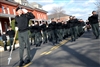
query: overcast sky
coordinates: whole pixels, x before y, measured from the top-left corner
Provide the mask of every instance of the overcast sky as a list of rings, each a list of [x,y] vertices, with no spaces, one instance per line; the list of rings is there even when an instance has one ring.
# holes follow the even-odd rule
[[[36,2],[42,5],[44,10],[48,11],[48,13],[49,15],[53,7],[60,6],[64,7],[64,9],[66,12],[66,14],[76,16],[78,18],[85,20],[88,18],[89,14],[91,14],[92,11],[97,9],[96,8],[96,7],[94,3],[97,1],[95,0],[27,0],[30,2]]]

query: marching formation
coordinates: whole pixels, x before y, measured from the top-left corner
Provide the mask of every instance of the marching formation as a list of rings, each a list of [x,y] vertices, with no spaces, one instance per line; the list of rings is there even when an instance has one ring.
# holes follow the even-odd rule
[[[62,21],[61,19],[57,19],[53,18],[49,22],[44,20],[40,21],[32,21],[32,22],[29,26],[29,20],[31,19],[35,19],[35,17],[32,13],[27,11],[27,10],[20,7],[19,6],[16,10],[17,16],[16,14],[15,21],[15,26],[16,32],[18,32],[19,48],[19,53],[20,61],[19,66],[22,66],[26,64],[30,63],[31,60],[30,55],[30,41],[29,43],[30,39],[28,38],[31,38],[31,45],[35,45],[37,47],[41,46],[42,42],[44,44],[50,42],[52,42],[53,45],[55,45],[64,39],[69,38],[67,37],[71,37],[71,41],[73,42],[77,40],[85,31],[85,29],[86,27],[89,32],[90,27],[91,28],[92,28],[94,34],[97,40],[99,37],[99,27],[98,16],[95,11],[93,11],[91,16],[88,19],[86,23],[85,25],[85,23],[82,19],[78,19],[74,17],[76,16],[70,16],[68,21]],[[10,46],[9,51],[11,51],[12,47],[11,48],[12,44],[13,44],[13,50],[15,50],[15,43],[14,45],[13,42],[14,38],[15,39],[14,35],[16,35],[14,30],[11,29],[11,27],[9,27],[8,31],[3,33],[1,36],[2,36],[2,39],[4,43],[4,49],[6,52],[7,48],[7,40],[6,35],[10,36],[9,37],[10,42]],[[27,49],[27,57],[26,61],[24,61],[23,56],[25,46]],[[30,34],[30,36],[28,35]],[[29,32],[30,30],[30,33]]]
[[[85,24],[83,20],[81,19],[79,19],[79,20],[74,17],[75,16],[70,16],[70,20],[68,21],[61,21],[60,19],[54,20],[56,19],[52,18],[50,23],[49,23],[46,21],[34,21],[36,22],[33,21],[30,26],[31,38],[31,45],[33,43],[35,46],[36,44],[36,47],[40,46],[42,42],[45,43],[49,42],[48,41],[53,43],[54,46],[56,44],[60,42],[58,41],[61,41],[66,38],[70,36],[71,36],[71,40],[74,41],[84,33],[84,28],[82,27],[86,25]],[[32,41],[34,40],[34,44]]]

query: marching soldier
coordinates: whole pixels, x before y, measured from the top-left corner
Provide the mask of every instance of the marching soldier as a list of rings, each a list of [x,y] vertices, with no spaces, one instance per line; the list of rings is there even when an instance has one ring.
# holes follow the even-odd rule
[[[58,19],[57,22],[56,27],[57,25],[57,38],[58,36],[57,41],[62,41],[63,37],[62,32],[62,23],[60,19]]]
[[[75,35],[75,31],[76,33],[75,28],[75,23],[73,18],[71,17],[73,16],[68,17],[71,19],[67,22],[70,24],[70,28],[71,38],[72,42],[76,40]]]
[[[30,19],[34,19],[36,17],[31,12],[29,12],[26,9],[22,9],[21,7],[16,8],[16,13],[18,14],[16,15],[15,20],[16,22],[15,23],[17,27],[16,27],[16,30],[18,30],[18,38],[19,38],[19,57],[20,57],[20,63],[19,63],[19,66],[23,66],[24,64],[28,64],[31,61],[31,58],[30,58],[30,44],[29,44],[29,26],[28,25],[29,25],[29,21]],[[24,46],[24,43],[26,45],[26,48],[27,48],[27,58],[26,61],[23,60],[24,48],[25,46]],[[18,28],[17,28],[18,27]]]
[[[31,38],[31,46],[33,43],[32,42],[35,38],[34,27],[34,22],[32,22],[30,26]]]
[[[49,23],[48,24],[48,28],[47,29],[48,35],[48,39],[51,43],[52,39],[51,37],[52,27],[51,22]]]
[[[47,43],[47,26],[45,21],[42,21],[41,30],[42,28],[43,36],[43,42],[44,44]]]
[[[53,19],[52,17],[51,22],[48,26],[49,30],[48,36],[49,38],[49,42],[50,40],[53,44],[53,45],[58,42],[57,41],[56,28],[56,22],[54,18]]]
[[[79,32],[78,31],[78,22],[77,17],[76,19],[74,15],[72,19],[74,20],[75,26],[75,37],[77,40]]]
[[[67,32],[67,33],[69,37],[71,35],[70,30],[70,26],[69,19],[66,24]]]
[[[39,26],[39,22],[37,21],[35,21],[34,32],[35,36],[34,43],[36,46],[37,47],[41,45],[42,41],[42,40],[41,27]]]
[[[83,26],[85,25],[82,19],[79,19],[78,22],[78,29],[79,33],[78,36],[80,37],[84,32]]]
[[[62,22],[62,38],[65,39],[66,31],[65,27],[66,25],[66,24],[63,20]]]
[[[98,15],[95,10],[94,12],[93,10],[92,14],[93,15],[88,18],[88,19],[91,25],[93,32],[93,33],[95,36],[97,40],[99,37],[99,24],[98,19]]]
[[[64,39],[68,37],[69,35],[69,28],[70,28],[67,22],[65,22],[64,26],[65,30],[65,34]]]

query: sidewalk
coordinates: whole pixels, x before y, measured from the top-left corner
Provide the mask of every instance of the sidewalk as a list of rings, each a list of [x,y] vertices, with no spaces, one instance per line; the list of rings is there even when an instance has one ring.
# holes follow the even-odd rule
[[[4,50],[4,49],[1,45],[0,47],[0,52],[3,52]],[[15,44],[15,49],[19,47],[19,44]],[[9,46],[7,46],[7,51],[9,48]]]

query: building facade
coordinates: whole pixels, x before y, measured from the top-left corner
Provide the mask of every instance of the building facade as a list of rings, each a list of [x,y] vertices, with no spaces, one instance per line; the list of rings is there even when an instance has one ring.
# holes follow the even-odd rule
[[[60,13],[59,15],[55,13],[56,14],[52,14],[48,15],[48,19],[55,18],[56,20],[59,19],[62,21],[68,21],[69,20],[69,16],[71,16],[63,13]]]
[[[15,18],[16,14],[16,11],[15,11],[18,6],[22,6],[21,7],[26,9],[30,12],[31,12],[35,15],[35,19],[39,19],[37,20],[41,19],[45,20],[49,19],[47,17],[47,11],[41,9],[29,7],[29,6],[22,5],[16,2],[7,0],[0,0],[0,29],[1,33],[7,30],[7,27],[10,26],[11,20]]]

